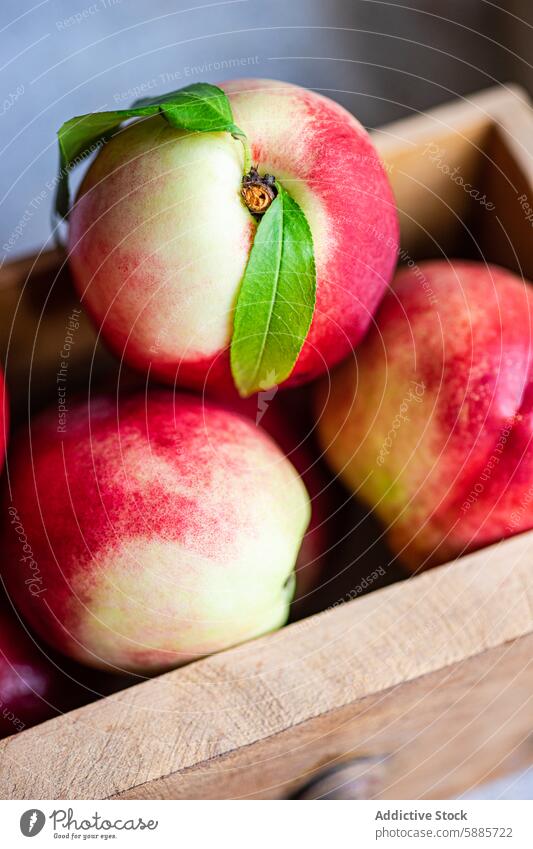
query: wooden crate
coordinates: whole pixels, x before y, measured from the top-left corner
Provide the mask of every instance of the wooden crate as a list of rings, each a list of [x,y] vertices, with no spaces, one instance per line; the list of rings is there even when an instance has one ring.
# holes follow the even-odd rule
[[[132,687],[0,742],[0,797],[5,798],[280,798],[299,795],[316,777],[349,763],[352,796],[383,798],[446,798],[532,761],[533,541],[532,531],[416,577],[395,583],[344,603],[349,584],[336,597],[322,596],[328,609],[260,639]],[[525,95],[514,87],[482,93],[378,130],[374,136],[387,165],[400,210],[404,261],[442,255],[481,256],[533,277],[532,225],[520,197],[533,204],[533,118]],[[53,398],[58,354],[66,320],[77,301],[63,268],[64,257],[58,251],[5,266],[0,273],[1,343],[16,420]],[[82,390],[119,368],[99,345],[89,321],[83,319],[72,354],[71,377]],[[363,562],[367,574],[387,552],[379,547]],[[442,163],[458,168],[469,190],[446,174]],[[495,207],[490,210],[469,193],[473,187]],[[430,144],[443,150],[439,160]]]

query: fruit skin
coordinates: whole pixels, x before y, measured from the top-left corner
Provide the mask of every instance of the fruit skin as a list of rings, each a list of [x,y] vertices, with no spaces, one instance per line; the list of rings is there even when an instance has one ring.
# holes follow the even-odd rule
[[[10,463],[12,498],[31,549],[35,566],[21,562],[20,543],[10,524],[4,530],[5,557],[1,569],[11,598],[38,634],[70,657],[94,666],[146,674],[170,668],[280,627],[286,619],[294,587],[293,567],[309,518],[309,501],[300,478],[270,438],[240,416],[191,396],[160,391],[120,399],[101,397],[79,405],[69,413],[65,433],[57,433],[57,412],[49,411],[33,422],[30,447],[24,434],[14,440]]]
[[[0,471],[4,468],[6,445],[7,445],[9,429],[9,406],[7,390],[2,372],[0,368]]]
[[[133,366],[166,382],[193,388],[232,386],[228,350],[232,329],[232,313],[257,224],[240,197],[243,162],[242,145],[228,134],[191,134],[171,128],[162,118],[157,117],[132,124],[104,146],[87,172],[70,215],[69,242],[70,265],[77,288],[111,348]],[[252,79],[229,82],[222,86],[228,94],[236,122],[248,136],[254,164],[277,177],[306,213],[313,235],[317,272],[317,301],[312,326],[287,386],[309,381],[341,360],[363,336],[394,271],[398,244],[398,225],[394,200],[384,171],[367,133],[353,116],[329,99],[303,88],[278,81]]]
[[[533,527],[533,452],[530,439],[533,431],[532,338],[533,303],[530,284],[498,267],[464,261],[433,261],[399,272],[378,313],[375,326],[352,358],[335,372],[330,392],[325,384],[319,388],[316,408],[321,443],[331,466],[388,527],[389,541],[394,551],[413,569],[436,564]]]
[[[103,682],[89,678],[64,659],[55,657],[50,651],[40,647],[12,611],[7,600],[3,596],[0,600],[0,738],[8,736],[92,700],[97,696]]]

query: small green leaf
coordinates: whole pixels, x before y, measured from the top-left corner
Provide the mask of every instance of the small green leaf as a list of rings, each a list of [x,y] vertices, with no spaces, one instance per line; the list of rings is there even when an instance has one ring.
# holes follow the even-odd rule
[[[68,215],[69,207],[68,179],[70,170],[115,133],[124,121],[132,118],[145,117],[160,113],[171,126],[193,132],[228,132],[242,141],[245,152],[245,174],[249,160],[249,151],[245,134],[235,125],[230,104],[226,95],[219,87],[206,83],[197,83],[159,97],[137,100],[130,109],[96,113],[91,113],[73,118],[63,124],[58,133],[60,157],[60,167],[56,197],[56,211],[63,219]]]
[[[316,291],[316,274],[312,234],[303,211],[278,182],[278,194],[260,221],[240,288],[236,305],[230,355],[233,378],[240,394],[246,396],[281,383],[289,376],[296,362],[310,327],[314,311]]]

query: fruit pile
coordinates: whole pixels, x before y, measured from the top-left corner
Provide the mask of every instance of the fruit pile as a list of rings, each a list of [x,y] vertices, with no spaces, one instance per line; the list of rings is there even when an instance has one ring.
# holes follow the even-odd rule
[[[290,84],[241,79],[220,87],[199,83],[164,96],[135,102],[131,109],[77,116],[60,128],[57,214],[68,223],[68,258],[74,285],[109,348],[140,376],[137,389],[82,397],[62,411],[60,427],[56,408],[41,413],[11,438],[5,471],[1,574],[7,594],[0,616],[0,734],[9,734],[119,686],[123,675],[149,676],[275,630],[287,622],[293,601],[317,591],[335,567],[329,552],[335,547],[336,477],[381,520],[393,553],[410,571],[436,564],[533,526],[533,490],[531,350],[532,297],[528,284],[500,268],[457,260],[430,261],[395,272],[399,245],[397,212],[387,177],[367,133],[351,115],[329,99]],[[69,172],[97,149],[73,203],[69,197]],[[331,473],[327,474],[307,436],[314,432]],[[7,399],[1,384],[3,420],[0,439],[7,433]]]

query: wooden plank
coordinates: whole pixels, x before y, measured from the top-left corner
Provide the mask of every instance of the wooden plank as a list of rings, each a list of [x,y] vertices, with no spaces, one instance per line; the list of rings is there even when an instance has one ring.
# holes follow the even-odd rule
[[[73,334],[68,365],[68,395],[71,399],[79,392],[86,393],[89,385],[93,388],[103,379],[110,381],[120,367],[100,342],[92,322],[85,312],[64,264],[64,254],[59,250],[44,253],[36,257],[23,258],[0,269],[0,357],[6,376],[9,393],[12,420],[16,423],[27,414],[30,401],[33,412],[57,398],[56,376],[63,358],[59,355],[65,344],[69,319],[73,315],[80,324]]]
[[[512,84],[491,88],[459,98],[422,113],[395,121],[373,131],[373,138],[382,155],[387,161],[405,150],[409,151],[442,135],[447,135],[452,131],[470,133],[470,127],[498,123],[503,120],[510,110],[517,109],[530,108],[529,96],[522,87]]]
[[[341,766],[359,767],[360,784],[356,798],[451,798],[510,771],[526,767],[533,761],[533,742],[531,737],[533,677],[533,635],[529,635],[440,670],[403,683],[321,716],[250,746],[232,752],[215,760],[135,787],[113,798],[197,798],[208,799],[261,798],[266,799],[294,797],[302,787],[308,787],[319,776]]]
[[[530,108],[521,108],[519,104],[513,104],[501,118],[496,131],[491,137],[487,146],[485,162],[481,179],[485,190],[495,207],[493,212],[477,207],[474,223],[484,255],[488,260],[509,268],[528,279],[533,280],[533,113]]]
[[[384,751],[442,717],[443,705],[454,704],[455,729],[467,733],[468,717],[485,709],[493,722],[487,691],[475,681],[477,670],[484,670],[489,678],[489,695],[507,686],[516,705],[521,705],[524,686],[531,693],[531,678],[525,675],[526,636],[533,631],[533,533],[528,533],[464,558],[459,561],[338,606],[264,638],[177,670],[10,738],[0,744],[0,798],[80,798],[193,796],[256,795],[276,795],[263,781],[265,751],[284,765],[276,781],[282,789],[294,786],[321,762],[328,763],[358,746],[363,749],[373,726]],[[443,776],[431,777],[431,762],[425,765],[413,763],[419,787],[429,788]],[[418,731],[407,718],[430,693],[441,694],[428,700],[428,711]],[[222,759],[228,757],[240,780],[232,784],[221,778]],[[502,754],[499,747],[486,749],[483,770],[495,767]],[[344,723],[352,723],[349,739],[331,737],[331,748],[322,742]],[[460,706],[472,689],[466,720]],[[379,737],[392,722],[397,737]],[[297,758],[305,746],[312,761],[301,763]],[[517,640],[516,654],[508,655],[505,643]],[[503,718],[501,706],[494,717],[496,731]],[[428,681],[423,678],[440,671],[442,676]],[[522,719],[512,734],[523,734]],[[475,663],[464,666],[466,659],[475,657]],[[454,746],[456,760],[461,750]]]

